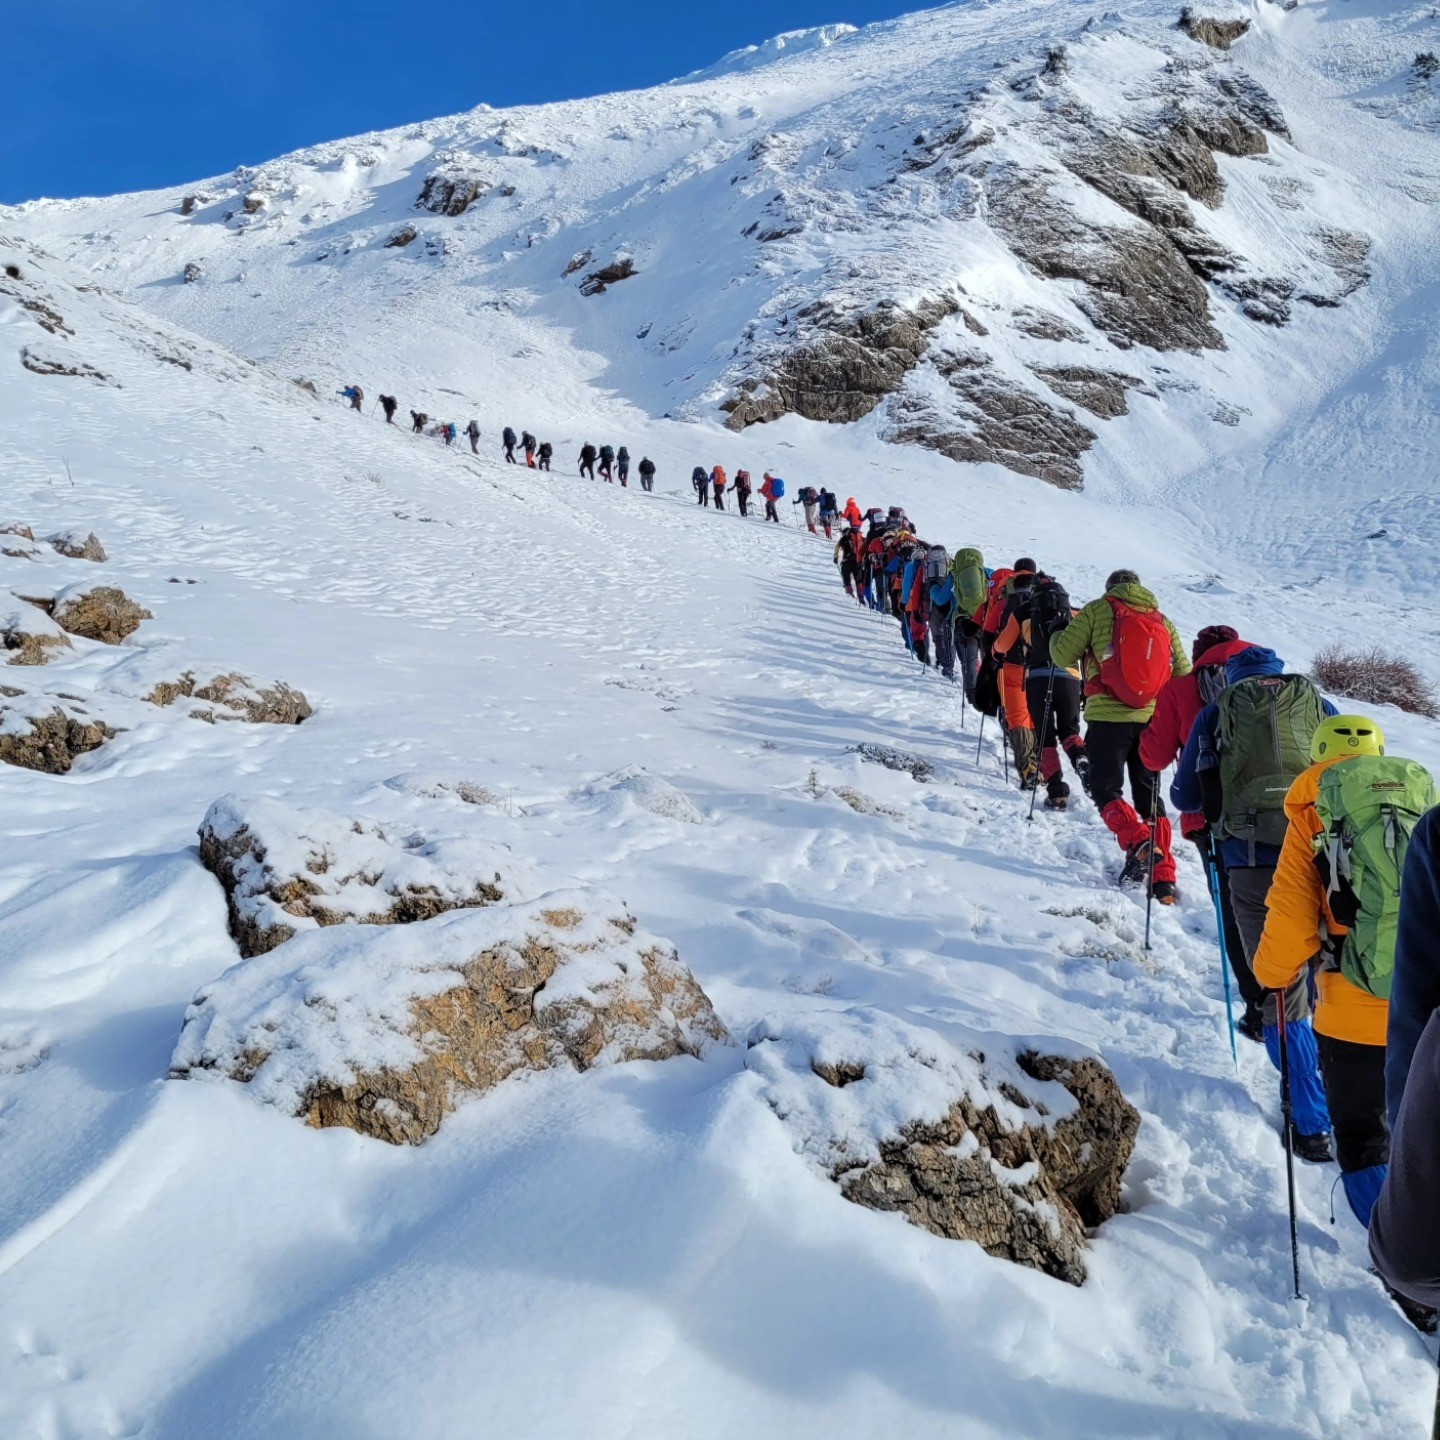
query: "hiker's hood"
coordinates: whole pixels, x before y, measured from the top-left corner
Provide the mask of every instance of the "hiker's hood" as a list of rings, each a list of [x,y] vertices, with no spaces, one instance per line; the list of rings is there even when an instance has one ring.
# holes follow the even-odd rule
[[[1259,648],[1254,646],[1247,640],[1238,639],[1217,643],[1201,653],[1194,663],[1196,668],[1226,664],[1229,660],[1249,650]]]
[[[1134,609],[1141,611],[1158,611],[1158,602],[1152,593],[1140,583],[1123,583],[1111,587],[1107,590],[1106,595],[1120,600]]]
[[[1284,674],[1284,663],[1273,649],[1253,645],[1228,659],[1226,666],[1227,683],[1233,684],[1245,679],[1257,676],[1276,676]]]

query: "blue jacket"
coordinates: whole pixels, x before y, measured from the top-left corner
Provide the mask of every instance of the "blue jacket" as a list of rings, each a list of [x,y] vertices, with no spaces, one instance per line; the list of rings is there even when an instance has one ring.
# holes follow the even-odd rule
[[[916,579],[923,567],[924,560],[913,556],[905,565],[901,586],[901,598],[902,604],[909,604],[912,589]]]
[[[1195,722],[1180,760],[1170,793],[1172,801],[1183,813],[1200,813],[1205,809],[1201,775],[1219,768],[1219,710],[1213,703],[1201,711]],[[1286,673],[1284,663],[1272,649],[1255,645],[1230,659],[1226,666],[1227,685],[1256,676],[1278,676]],[[1239,869],[1252,867],[1249,842],[1232,837],[1220,841],[1221,856],[1227,868]],[[1253,867],[1275,867],[1279,858],[1279,846],[1256,845]],[[1325,714],[1337,714],[1333,705],[1324,700]]]
[[[941,580],[931,583],[929,587],[929,598],[932,611],[940,611],[953,610],[956,600],[953,578],[948,572]]]
[[[1440,1006],[1440,808],[1422,817],[1411,838],[1404,867],[1393,980],[1390,994],[1386,1059],[1386,1097],[1393,1127],[1415,1050],[1432,1015]]]

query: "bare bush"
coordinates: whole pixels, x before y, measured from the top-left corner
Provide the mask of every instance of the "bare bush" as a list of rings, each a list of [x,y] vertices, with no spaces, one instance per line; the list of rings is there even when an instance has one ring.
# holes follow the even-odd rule
[[[1366,650],[1348,651],[1338,644],[1331,644],[1317,654],[1313,663],[1313,675],[1322,689],[1363,703],[1390,705],[1409,713],[1435,718],[1440,715],[1440,703],[1432,686],[1411,662],[1399,656],[1386,653],[1378,645]]]

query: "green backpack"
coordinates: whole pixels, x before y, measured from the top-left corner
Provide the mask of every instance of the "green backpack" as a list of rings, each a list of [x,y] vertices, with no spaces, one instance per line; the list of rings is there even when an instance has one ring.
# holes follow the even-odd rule
[[[951,564],[951,572],[959,605],[959,612],[968,619],[988,600],[988,580],[981,552],[973,547],[957,551]]]
[[[1320,775],[1316,811],[1324,829],[1314,840],[1315,858],[1332,916],[1348,929],[1335,956],[1341,974],[1358,988],[1388,1001],[1392,983],[1403,868],[1411,834],[1422,815],[1437,803],[1437,793],[1429,772],[1420,763],[1395,757],[1359,756],[1327,767]]]
[[[1226,687],[1216,701],[1223,803],[1220,836],[1248,841],[1250,864],[1255,864],[1255,845],[1282,846],[1288,824],[1284,803],[1292,782],[1310,765],[1310,745],[1315,732],[1326,715],[1321,698],[1313,684],[1304,675],[1251,676]]]

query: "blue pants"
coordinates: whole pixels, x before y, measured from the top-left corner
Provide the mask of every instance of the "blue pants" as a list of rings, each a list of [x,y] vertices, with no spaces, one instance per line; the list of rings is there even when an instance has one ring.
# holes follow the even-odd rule
[[[1292,1111],[1296,1130],[1303,1135],[1327,1134],[1333,1129],[1319,1067],[1319,1054],[1315,1034],[1308,1020],[1287,1022]],[[1266,1050],[1277,1071],[1280,1067],[1279,1026],[1265,1025],[1263,1033]]]

